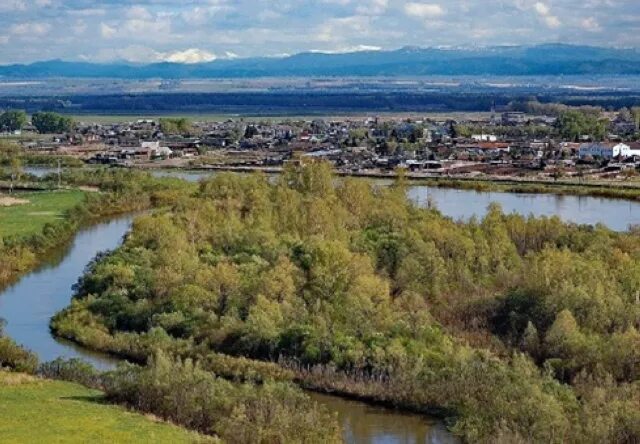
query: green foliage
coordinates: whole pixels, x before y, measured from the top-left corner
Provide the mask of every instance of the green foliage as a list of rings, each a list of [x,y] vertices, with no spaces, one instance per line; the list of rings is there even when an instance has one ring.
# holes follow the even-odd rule
[[[105,387],[108,399],[131,406],[138,410],[152,413],[172,422],[207,434],[219,436],[226,443],[287,443],[291,442],[310,443],[340,442],[340,432],[335,418],[310,401],[300,390],[289,384],[266,382],[259,386],[248,384],[234,384],[219,378],[190,360],[174,361],[160,353],[155,355],[146,367],[124,366],[107,377]]]
[[[75,359],[65,360],[60,357],[55,360],[41,364],[38,368],[38,375],[48,379],[72,382],[79,383],[86,387],[99,388],[102,386],[102,375],[89,364],[79,359]]]
[[[193,127],[191,123],[188,119],[184,118],[161,118],[159,121],[160,127],[162,132],[169,135],[172,134],[180,134],[184,135],[189,134],[193,131]]]
[[[37,112],[32,115],[32,123],[39,133],[43,134],[52,133],[62,133],[70,131],[72,128],[74,123],[72,118],[51,112]]]
[[[15,237],[25,237],[38,234],[49,224],[54,224],[64,219],[68,211],[84,201],[86,193],[81,191],[53,191],[49,192],[27,193],[19,195],[20,199],[28,200],[27,204],[0,208],[0,237],[6,238]]]
[[[37,356],[15,343],[11,338],[4,336],[4,320],[0,318],[0,369],[8,369],[12,371],[30,373],[34,373],[38,365],[38,361]]]
[[[5,131],[12,132],[21,130],[26,124],[28,120],[27,114],[21,110],[8,110],[1,114],[0,115],[0,131]]]
[[[100,443],[113,442],[134,444],[148,442],[172,444],[215,443],[219,441],[214,438],[203,436],[126,410],[119,406],[105,404],[105,397],[101,392],[66,382],[45,380],[21,374],[0,372],[0,435],[5,443]]]
[[[571,140],[575,141],[584,135],[594,138],[596,140],[601,140],[605,137],[608,126],[608,121],[599,115],[595,115],[579,110],[567,110],[559,115],[558,120],[556,125],[561,136],[567,140]]]
[[[132,233],[120,249],[93,262],[79,284],[73,305],[56,317],[51,327],[61,336],[142,362],[158,351],[202,361],[202,367],[227,377],[250,381],[296,379],[320,390],[335,391],[422,411],[436,411],[450,418],[453,430],[470,441],[488,441],[499,436],[506,441],[591,442],[592,421],[612,421],[605,432],[592,436],[639,436],[621,409],[610,415],[599,404],[595,386],[592,395],[583,398],[576,385],[579,378],[609,379],[621,397],[605,401],[626,406],[639,401],[636,392],[626,387],[637,383],[640,373],[640,344],[636,330],[640,317],[637,295],[640,290],[640,238],[634,234],[566,224],[557,219],[505,215],[498,206],[491,206],[485,218],[462,223],[443,217],[437,210],[417,208],[408,201],[403,177],[387,189],[356,180],[336,181],[327,165],[311,163],[288,168],[275,184],[261,176],[217,175],[171,203],[168,210],[138,218]],[[275,362],[287,370],[278,373]],[[261,365],[243,358],[265,361]]]

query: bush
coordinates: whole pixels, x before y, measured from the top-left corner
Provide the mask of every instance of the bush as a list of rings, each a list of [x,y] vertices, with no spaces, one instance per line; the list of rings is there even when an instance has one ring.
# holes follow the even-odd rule
[[[251,384],[233,384],[202,369],[199,364],[191,360],[173,360],[158,352],[145,368],[127,364],[105,377],[105,391],[110,400],[127,405],[137,410],[152,413],[165,419],[206,434],[219,436],[223,441],[233,443],[288,443],[292,442],[309,443],[340,442],[340,432],[335,418],[313,403],[300,390],[289,384],[269,382],[259,386]]]
[[[96,370],[92,365],[79,359],[73,359],[67,360],[60,358],[53,361],[41,364],[37,373],[45,378],[73,382],[89,387],[98,389],[102,387],[103,382],[101,373]]]
[[[36,355],[23,347],[15,343],[11,338],[4,336],[4,320],[0,319],[0,368],[7,368],[13,371],[34,374],[36,371],[38,364],[38,359]]]

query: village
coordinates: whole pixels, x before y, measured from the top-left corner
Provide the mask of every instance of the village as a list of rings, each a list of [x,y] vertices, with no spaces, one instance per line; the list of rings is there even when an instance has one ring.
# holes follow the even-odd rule
[[[575,133],[569,137],[558,116],[511,111],[497,112],[461,116],[380,116],[292,119],[259,119],[237,118],[218,121],[193,121],[182,118],[139,119],[120,123],[94,123],[79,117],[71,130],[61,134],[29,136],[34,129],[26,125],[21,132],[19,140],[25,150],[39,155],[70,156],[87,163],[123,167],[158,168],[278,169],[287,163],[304,158],[330,160],[341,174],[385,175],[401,167],[414,175],[476,177],[525,177],[548,178],[569,177],[626,178],[636,175],[640,165],[640,144],[637,140],[638,120],[627,110],[602,114],[603,129],[599,135],[593,131],[571,128]]]

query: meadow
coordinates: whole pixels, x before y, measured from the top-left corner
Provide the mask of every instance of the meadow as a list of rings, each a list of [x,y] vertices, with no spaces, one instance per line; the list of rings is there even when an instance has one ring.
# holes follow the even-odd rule
[[[15,194],[14,198],[28,201],[28,203],[0,208],[0,237],[27,236],[41,233],[46,224],[55,222],[64,218],[66,212],[81,203],[85,197],[85,192],[76,190],[60,191],[25,193]]]
[[[133,413],[121,407],[103,403],[103,396],[101,392],[70,383],[44,380],[21,374],[0,373],[0,435],[3,443],[82,443],[93,442],[144,443],[177,443],[216,442],[215,438],[205,437],[169,424],[157,421],[151,417]]]

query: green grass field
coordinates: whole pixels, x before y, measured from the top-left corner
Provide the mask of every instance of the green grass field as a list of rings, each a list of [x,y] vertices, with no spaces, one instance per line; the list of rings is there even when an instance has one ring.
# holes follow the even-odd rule
[[[216,442],[214,438],[207,438],[172,425],[156,421],[149,417],[130,412],[121,407],[103,403],[101,393],[78,385],[62,382],[38,380],[28,376],[4,373],[0,373],[0,442],[5,443],[175,443]]]
[[[45,224],[56,221],[64,216],[65,211],[79,204],[84,199],[85,191],[52,191],[50,192],[18,193],[11,196],[15,198],[26,200],[30,203],[5,207],[0,206],[0,237],[13,236],[25,236],[41,232]],[[0,198],[8,196],[0,193]]]

